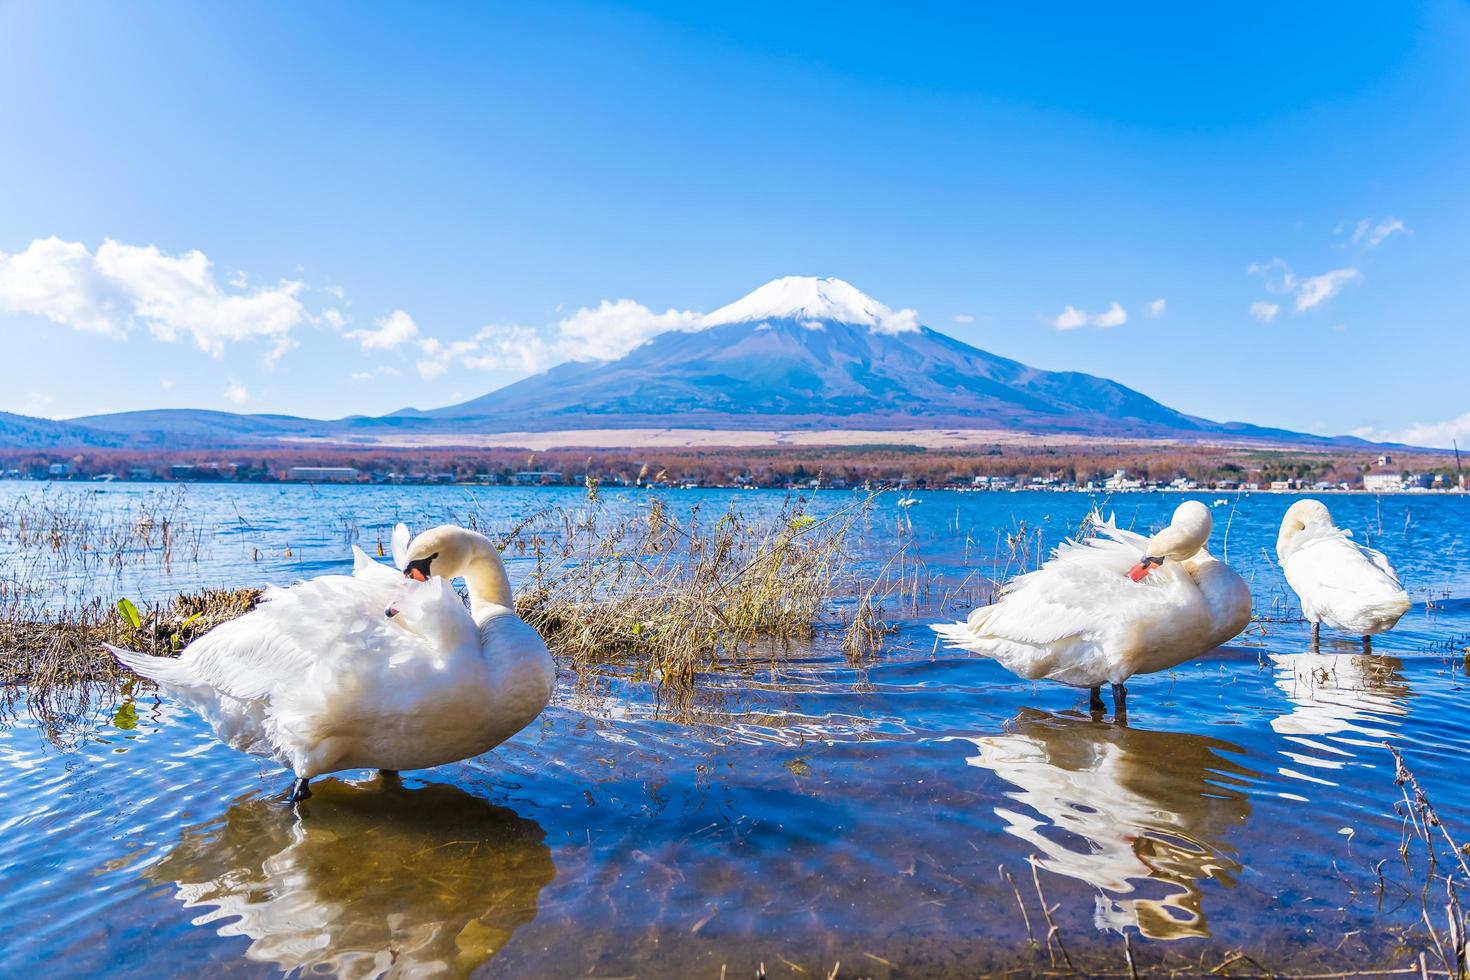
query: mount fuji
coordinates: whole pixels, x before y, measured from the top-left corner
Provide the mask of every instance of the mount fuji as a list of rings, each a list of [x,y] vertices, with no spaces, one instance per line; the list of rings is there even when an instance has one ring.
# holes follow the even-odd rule
[[[354,416],[333,421],[180,409],[133,412],[73,419],[65,423],[0,415],[0,446],[126,445],[163,447],[231,446],[300,440],[346,443],[431,439],[442,445],[457,436],[643,429],[697,429],[746,432],[819,431],[991,430],[1104,438],[1155,437],[1197,440],[1226,438],[1283,443],[1363,443],[1229,422],[1220,423],[1182,413],[1117,382],[1084,373],[1042,370],[986,352],[920,324],[913,309],[892,309],[840,279],[791,276],[772,281],[735,302],[650,339],[614,360],[568,361],[467,402],[430,410],[405,409],[382,417]]]
[[[691,330],[665,332],[614,361],[570,361],[470,401],[426,412],[408,410],[399,414],[482,428],[487,423],[518,431],[593,428],[679,427],[737,429],[840,428],[897,430],[927,428],[1011,429],[1028,432],[1128,436],[1189,436],[1222,435],[1299,438],[1297,434],[1234,423],[1218,423],[1181,413],[1116,382],[1084,373],[1045,371],[988,353],[920,324],[913,310],[893,310],[840,279],[791,276],[775,280],[702,318]]]

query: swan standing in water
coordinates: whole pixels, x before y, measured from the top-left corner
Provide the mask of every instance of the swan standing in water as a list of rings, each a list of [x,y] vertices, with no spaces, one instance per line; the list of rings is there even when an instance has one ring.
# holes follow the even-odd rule
[[[1096,534],[1081,541],[1065,541],[1042,567],[1008,582],[996,603],[974,610],[965,622],[931,627],[952,645],[990,657],[1018,676],[1032,680],[1044,678],[1091,690],[1091,710],[1102,712],[1101,684],[1111,684],[1116,713],[1126,713],[1126,680],[1135,674],[1161,671],[1190,660],[1232,638],[1250,622],[1251,596],[1243,578],[1204,549],[1212,528],[1211,512],[1202,503],[1187,500],[1175,510],[1170,526],[1149,538],[1121,529],[1095,512],[1090,519]]]
[[[1321,624],[1362,637],[1365,652],[1371,652],[1371,636],[1391,630],[1411,605],[1392,565],[1382,553],[1352,541],[1350,531],[1337,528],[1326,506],[1313,498],[1294,503],[1285,513],[1276,545],[1277,557],[1287,580],[1300,599],[1303,614],[1312,624],[1312,649],[1319,648]]]
[[[372,767],[386,772],[433,767],[483,754],[527,726],[549,702],[555,683],[555,666],[541,637],[515,615],[509,580],[496,547],[484,536],[450,524],[410,537],[401,523],[393,533],[393,550],[401,575],[356,549],[353,574],[324,576],[281,589],[271,587],[255,610],[194,640],[178,658],[156,657],[108,647],[122,665],[155,682],[205,717],[223,743],[241,751],[274,759],[295,774],[287,803],[310,797],[309,780],[324,773]],[[470,595],[469,611],[448,582],[462,575]]]

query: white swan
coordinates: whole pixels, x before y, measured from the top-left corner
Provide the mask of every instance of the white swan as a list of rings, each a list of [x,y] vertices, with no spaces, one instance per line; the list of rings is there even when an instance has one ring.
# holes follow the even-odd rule
[[[1193,658],[1236,636],[1250,621],[1251,597],[1244,579],[1204,549],[1213,524],[1208,507],[1189,500],[1176,508],[1170,525],[1150,539],[1119,528],[1095,512],[1089,520],[1096,533],[1083,541],[1066,540],[1040,569],[1014,579],[1003,588],[996,603],[974,610],[965,622],[932,626],[948,643],[989,657],[1025,679],[1047,678],[1072,686],[1091,688],[1092,710],[1103,711],[1100,686],[1111,683],[1116,712],[1126,711],[1126,680],[1134,674],[1161,671]]]
[[[1371,651],[1371,636],[1391,630],[1411,605],[1393,567],[1382,553],[1352,541],[1350,531],[1337,528],[1326,506],[1314,498],[1295,502],[1285,513],[1275,549],[1286,579],[1300,599],[1303,614],[1312,624],[1313,649],[1319,645],[1321,624],[1362,637],[1365,651]]]
[[[550,701],[556,670],[542,638],[514,614],[509,581],[497,550],[485,536],[452,525],[435,528],[409,541],[406,527],[397,526],[392,547],[402,574],[372,560],[356,548],[353,575],[326,575],[283,589],[269,588],[257,609],[198,638],[178,658],[156,657],[108,647],[121,664],[160,685],[204,716],[222,742],[240,751],[273,758],[295,774],[288,803],[308,797],[311,777],[347,769],[375,768],[390,772],[432,767],[482,754],[527,726]],[[462,575],[470,593],[469,611],[448,582]]]

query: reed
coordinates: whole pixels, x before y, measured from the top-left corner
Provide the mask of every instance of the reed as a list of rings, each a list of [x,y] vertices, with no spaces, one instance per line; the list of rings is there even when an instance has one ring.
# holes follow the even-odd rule
[[[599,509],[594,487],[582,512],[562,512],[554,547],[544,535],[531,535],[528,549],[537,562],[517,599],[517,612],[542,634],[554,651],[577,665],[627,662],[665,683],[688,684],[698,671],[744,657],[758,640],[788,641],[812,637],[821,623],[834,620],[834,600],[849,580],[850,538],[872,504],[869,497],[823,519],[806,513],[802,497],[789,498],[778,514],[767,520],[749,520],[732,506],[710,522],[702,521],[698,508],[682,523],[655,497],[644,513],[608,515]],[[875,620],[870,601],[859,604],[858,617],[871,626]],[[524,529],[505,543],[514,548]]]

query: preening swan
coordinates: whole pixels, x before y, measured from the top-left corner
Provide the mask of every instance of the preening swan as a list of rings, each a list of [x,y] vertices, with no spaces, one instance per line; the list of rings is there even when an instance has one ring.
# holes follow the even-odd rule
[[[1392,565],[1382,553],[1352,541],[1350,531],[1337,528],[1326,506],[1315,498],[1295,502],[1285,513],[1275,549],[1286,579],[1300,599],[1303,614],[1312,624],[1312,649],[1319,646],[1321,624],[1363,637],[1364,651],[1371,651],[1371,636],[1391,630],[1411,605]]]
[[[351,575],[330,575],[267,591],[257,609],[198,638],[178,658],[156,657],[108,647],[121,664],[160,685],[204,716],[222,742],[241,751],[274,759],[294,772],[289,802],[309,797],[308,780],[320,774],[363,767],[392,771],[433,767],[482,754],[527,726],[547,704],[554,688],[555,666],[541,637],[514,614],[509,581],[497,549],[485,536],[454,526],[437,527],[409,541],[408,529],[399,524],[392,539],[398,573],[354,548],[355,566]],[[469,611],[448,582],[462,575],[470,595]]]
[[[1118,527],[1095,512],[1090,519],[1095,534],[1081,541],[1066,540],[1043,566],[1006,584],[997,602],[973,611],[965,622],[931,627],[952,645],[985,655],[1025,679],[1048,678],[1071,686],[1091,688],[1091,709],[1102,712],[1101,684],[1111,683],[1116,712],[1126,712],[1126,680],[1135,674],[1163,670],[1193,658],[1236,636],[1250,621],[1251,599],[1245,580],[1204,548],[1213,526],[1208,507],[1189,500],[1176,508],[1170,525],[1149,539]]]

